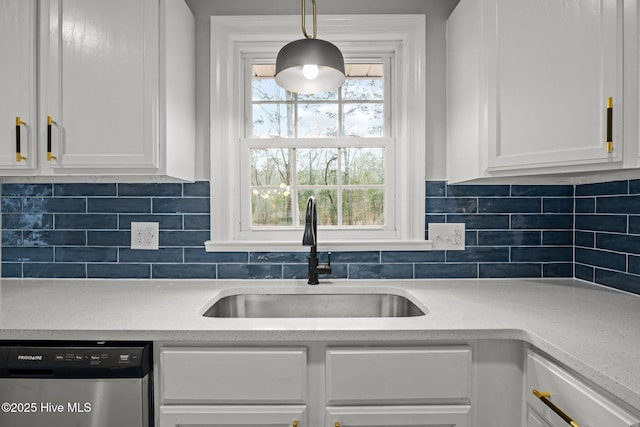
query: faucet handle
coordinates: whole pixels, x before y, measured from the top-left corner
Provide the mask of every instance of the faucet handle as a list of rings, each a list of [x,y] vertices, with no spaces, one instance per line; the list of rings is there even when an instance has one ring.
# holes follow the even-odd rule
[[[317,264],[316,269],[319,275],[320,274],[330,274],[332,273],[331,260],[331,252],[327,252],[328,260],[329,261],[325,264]]]

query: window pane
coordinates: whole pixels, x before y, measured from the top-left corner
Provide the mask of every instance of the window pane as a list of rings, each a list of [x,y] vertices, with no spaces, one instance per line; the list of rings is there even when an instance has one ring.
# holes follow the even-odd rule
[[[331,91],[314,94],[298,94],[298,100],[305,102],[312,101],[334,101],[338,99],[338,89],[334,89],[336,90]]]
[[[278,149],[251,149],[251,186],[273,186],[278,187],[290,185],[291,179],[289,149],[283,148]]]
[[[374,189],[359,190],[345,190],[343,193],[343,221],[344,225],[384,225],[385,221],[384,216],[384,190]]]
[[[311,195],[316,198],[319,226],[379,226],[385,223],[384,201],[385,197],[385,148],[361,147],[338,148],[334,147],[293,148],[294,144],[286,148],[260,148],[250,150],[251,172],[251,218],[253,227],[286,226],[304,226],[306,202]],[[254,65],[251,90],[253,137],[262,138],[332,138],[346,136],[378,138],[386,135],[385,127],[383,64],[360,63],[348,65],[346,81],[341,88],[318,94],[297,94],[285,91],[276,84],[274,78],[275,66],[267,64]]]
[[[260,138],[332,138],[342,136],[373,137],[381,137],[385,135],[385,114],[384,110],[385,90],[383,73],[384,65],[380,63],[351,63],[346,65],[347,78],[341,88],[317,94],[297,94],[285,91],[275,83],[275,64],[254,64],[252,68],[251,93],[253,129],[250,136]]]
[[[286,137],[292,137],[294,126],[294,106],[291,104],[254,104],[252,108],[253,112],[253,136],[261,138]]]
[[[346,185],[363,185],[384,184],[384,148],[345,148],[342,150],[343,176],[343,183]]]
[[[274,78],[254,78],[252,81],[252,101],[276,101],[291,100],[292,98],[291,93],[287,93],[284,89],[277,85]]]
[[[316,198],[316,207],[319,225],[337,225],[338,220],[337,209],[338,204],[337,199],[337,190],[304,190],[299,192],[298,199],[298,204],[300,223],[299,225],[305,225],[305,220],[306,206],[308,197],[313,196]]]
[[[336,148],[312,148],[310,149],[296,149],[297,155],[296,159],[297,165],[297,181],[298,185],[337,185],[337,165],[338,153]]]
[[[328,104],[299,104],[298,133],[298,138],[311,138],[336,137],[338,130],[338,105],[332,103]]]
[[[383,100],[383,80],[380,76],[376,78],[347,78],[342,87],[342,95],[344,100]]]
[[[261,189],[253,188],[251,196],[252,226],[289,226],[293,225],[292,210],[290,192],[280,189]]]
[[[383,103],[349,103],[344,105],[343,110],[343,134],[346,136],[371,137],[382,137],[384,133],[384,128]]]

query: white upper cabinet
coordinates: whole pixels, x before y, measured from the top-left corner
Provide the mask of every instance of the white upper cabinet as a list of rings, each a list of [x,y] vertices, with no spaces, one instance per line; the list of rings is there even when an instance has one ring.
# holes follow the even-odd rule
[[[36,146],[35,141],[37,137],[36,82],[36,0],[3,0],[0,4],[0,56],[2,60],[0,71],[0,168],[14,172],[33,173],[37,163]]]
[[[625,104],[625,123],[629,123],[629,126],[625,125],[626,137],[628,141],[635,141],[635,144],[628,144],[629,149],[634,148],[636,153],[632,152],[631,153],[635,159],[635,167],[640,168],[640,8],[637,1],[625,1],[624,6],[625,44],[624,56],[625,54],[625,71],[628,73],[625,77],[625,92],[628,100]]]
[[[57,160],[51,163],[52,168],[61,167],[89,168],[94,167],[123,167],[158,168],[158,158],[153,139],[154,108],[157,104],[158,69],[154,66],[157,18],[157,2],[147,1],[112,0],[108,2],[79,0],[43,1],[41,57],[42,107],[43,121],[50,115],[55,123],[52,129],[52,144]],[[43,127],[42,135],[46,138],[47,128]]]
[[[622,92],[622,2],[617,0],[590,0],[569,2],[558,0],[462,0],[447,22],[447,113],[448,173],[450,181],[462,181],[485,177],[587,171],[618,168],[622,167]]]
[[[194,18],[183,0],[44,0],[39,3],[38,78],[39,88],[37,133],[34,137],[38,145],[38,170],[34,175],[49,176],[93,175],[104,176],[165,176],[192,181],[194,172],[194,36]],[[34,9],[29,17],[19,17],[33,23]],[[12,168],[2,174],[11,175]]]

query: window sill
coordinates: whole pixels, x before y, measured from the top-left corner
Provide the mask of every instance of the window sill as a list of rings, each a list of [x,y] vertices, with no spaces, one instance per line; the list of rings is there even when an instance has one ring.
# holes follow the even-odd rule
[[[426,251],[433,250],[433,243],[429,240],[401,241],[358,241],[348,242],[344,241],[338,242],[320,242],[317,250],[322,252],[331,251],[337,252],[342,251]],[[302,246],[301,242],[281,241],[241,241],[215,242],[210,240],[205,242],[205,248],[207,252],[307,252],[309,247]]]

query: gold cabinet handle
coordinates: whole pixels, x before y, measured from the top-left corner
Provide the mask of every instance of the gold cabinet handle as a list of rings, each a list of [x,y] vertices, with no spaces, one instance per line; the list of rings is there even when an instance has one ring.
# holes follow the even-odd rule
[[[47,161],[57,160],[57,157],[53,155],[52,150],[52,125],[56,122],[52,120],[52,116],[47,116]]]
[[[292,427],[298,427],[299,423],[298,424],[298,420],[294,420],[292,423]]]
[[[27,158],[21,155],[21,131],[20,126],[22,125],[26,126],[26,124],[19,116],[17,117],[16,118],[16,162],[20,162],[26,160],[27,160]]]
[[[339,427],[341,426],[340,422],[336,421],[334,424],[334,427]]]
[[[541,392],[533,388],[532,393],[554,412],[564,420],[565,422],[573,427],[579,427],[578,423],[576,422],[569,416],[559,408],[549,399],[551,396],[550,392]]]
[[[613,98],[609,97],[607,100],[607,116],[606,139],[606,147],[607,153],[613,153]]]

